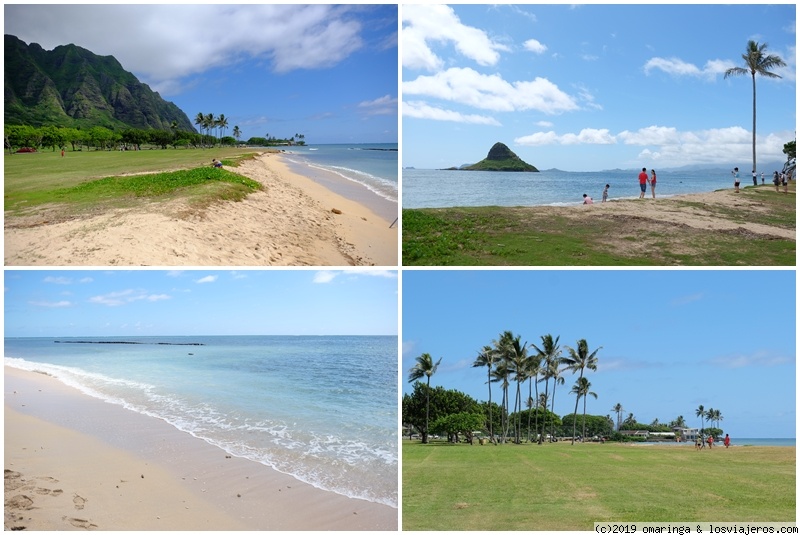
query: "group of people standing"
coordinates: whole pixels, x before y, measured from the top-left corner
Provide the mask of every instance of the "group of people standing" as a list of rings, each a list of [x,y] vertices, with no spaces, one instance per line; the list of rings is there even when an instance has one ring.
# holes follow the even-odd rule
[[[698,435],[696,441],[695,445],[697,450],[704,448],[705,446],[702,435]],[[714,439],[713,435],[709,435],[706,440],[709,449],[713,447]],[[727,449],[730,445],[731,441],[729,436],[727,433],[723,443]]]
[[[779,186],[783,184],[784,193],[788,193],[787,173],[775,171],[773,175],[773,183],[776,189],[776,192],[779,192]],[[735,167],[731,172],[734,179],[734,192],[738,193],[740,184],[739,168]],[[758,177],[757,173],[754,169],[752,172],[753,185],[758,186],[757,176]],[[762,171],[761,176],[762,186],[764,183],[764,174]]]
[[[648,182],[650,185],[653,200],[655,197],[655,191],[657,178],[655,170],[651,168],[651,175],[648,175],[646,168],[642,168],[642,172],[639,173],[638,178],[641,191],[640,195],[640,199],[644,198],[647,190]]]

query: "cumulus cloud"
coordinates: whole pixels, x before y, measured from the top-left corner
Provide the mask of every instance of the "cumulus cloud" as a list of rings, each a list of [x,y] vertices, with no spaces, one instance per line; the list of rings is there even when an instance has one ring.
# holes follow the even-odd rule
[[[517,144],[525,146],[533,146],[559,144],[564,145],[594,144],[601,145],[615,144],[617,139],[610,133],[608,129],[595,129],[587,128],[582,130],[577,134],[571,133],[559,135],[552,131],[535,133],[530,135],[521,137],[514,140]]]
[[[724,74],[727,69],[737,66],[732,61],[716,59],[707,61],[704,67],[701,68],[691,63],[686,62],[678,58],[667,58],[655,57],[646,62],[644,68],[645,74],[649,74],[654,70],[660,70],[673,76],[684,76],[703,77],[712,79],[719,75]]]
[[[417,118],[441,121],[471,124],[479,124],[497,126],[501,126],[501,123],[492,117],[488,116],[472,114],[463,114],[459,112],[451,110],[447,110],[431,106],[423,102],[415,101],[403,101],[403,116]]]
[[[334,280],[338,276],[339,272],[329,271],[319,271],[314,274],[313,283],[322,283],[320,284],[328,283]]]
[[[432,75],[423,75],[402,85],[404,95],[420,95],[458,103],[479,109],[508,112],[513,111],[534,110],[549,114],[557,114],[562,112],[576,110],[579,106],[574,98],[560,89],[557,85],[546,79],[538,77],[530,81],[507,82],[500,75],[484,75],[470,68],[451,68]]]
[[[59,276],[59,277],[52,276],[48,276],[43,279],[43,282],[52,284],[67,285],[72,284],[72,279],[68,277]]]
[[[215,282],[217,280],[218,276],[214,275],[209,275],[204,277],[203,277],[194,281],[198,284],[202,284]]]
[[[452,8],[444,5],[403,5],[403,27],[402,34],[403,54],[402,63],[405,68],[437,71],[443,67],[444,61],[430,48],[430,43],[452,44],[458,53],[482,66],[495,65],[499,60],[499,52],[510,50],[506,46],[493,40],[482,30],[463,24]]]
[[[338,63],[363,46],[360,23],[351,13],[356,7],[324,5],[218,5],[204,4],[182,5],[155,4],[147,5],[6,5],[5,20],[19,38],[27,42],[36,42],[48,49],[67,43],[73,43],[101,55],[112,55],[124,65],[160,91],[176,90],[182,78],[236,63],[243,58],[263,58],[265,66],[277,72],[305,69],[327,68]]]
[[[638,161],[649,161],[655,164],[674,166],[690,164],[727,164],[733,161],[749,161],[751,157],[752,143],[752,133],[742,127],[730,127],[691,131],[681,131],[674,127],[653,125],[634,131],[623,131],[613,135],[608,129],[598,129],[586,128],[577,133],[559,134],[553,131],[538,132],[516,138],[515,143],[524,146],[621,144],[644,147],[637,156]],[[759,154],[781,154],[786,139],[793,139],[794,133],[786,131],[760,135],[757,139],[757,150]]]
[[[537,40],[535,39],[530,39],[522,43],[525,49],[532,52],[536,54],[542,54],[547,51],[548,48]]]

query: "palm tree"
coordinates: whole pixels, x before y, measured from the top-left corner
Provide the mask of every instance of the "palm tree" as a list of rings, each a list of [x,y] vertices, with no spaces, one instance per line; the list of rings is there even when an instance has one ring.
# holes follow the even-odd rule
[[[703,405],[699,405],[698,409],[696,411],[696,416],[700,417],[701,419],[701,434],[704,428],[704,420],[707,414],[706,410],[705,410]]]
[[[612,409],[612,411],[616,413],[617,417],[617,431],[619,431],[621,426],[621,415],[625,412],[623,406],[619,403],[617,403]]]
[[[201,138],[202,139],[204,125],[205,121],[205,117],[203,113],[198,113],[195,118],[194,123],[199,127]],[[200,143],[202,144],[200,145],[204,147],[204,144]]]
[[[576,382],[571,391],[577,395],[577,400],[583,398],[584,402],[583,411],[583,426],[582,435],[585,440],[586,433],[585,429],[586,403],[586,397],[591,395],[597,400],[597,393],[590,391],[591,384],[586,377],[580,377]],[[574,441],[576,432],[575,429],[576,419],[574,416],[573,423],[573,439],[572,443],[574,444]]]
[[[730,76],[737,76],[750,74],[752,78],[753,98],[753,115],[752,146],[753,172],[757,171],[756,160],[756,74],[771,78],[782,78],[769,70],[787,65],[778,55],[765,55],[767,44],[760,44],[750,39],[747,44],[747,52],[741,56],[745,62],[745,67],[734,67],[725,71],[724,78],[726,79]]]
[[[529,399],[528,408],[535,408],[533,399],[538,399],[538,376],[540,371],[541,361],[541,354],[540,353],[529,355],[525,365],[525,372],[528,380],[529,388]],[[538,431],[538,410],[535,411],[534,429]],[[531,442],[530,431],[530,410],[528,416],[528,442]],[[533,397],[532,387],[535,387],[536,391],[536,398]]]
[[[501,442],[504,444],[507,436],[508,418],[508,391],[510,370],[508,364],[503,357],[503,355],[498,349],[498,361],[495,365],[495,369],[491,371],[492,382],[501,382],[501,387],[503,391],[503,396],[501,404]]]
[[[431,376],[435,373],[442,359],[441,358],[434,364],[431,355],[426,352],[416,358],[416,363],[409,371],[409,382],[415,381],[423,377],[427,377],[426,400],[426,418],[425,429],[422,435],[422,443],[427,445],[428,441],[429,415],[429,405],[430,383]]]
[[[238,126],[239,125],[235,125],[233,129],[233,135],[236,139],[237,141],[237,145],[240,140],[241,132]]]
[[[686,427],[686,423],[684,418],[681,414],[672,422],[671,426],[676,427]]]
[[[211,133],[211,128],[212,130],[215,126],[215,118],[213,113],[209,113],[204,116],[204,122],[208,135],[212,135],[213,138],[213,136]]]
[[[217,119],[217,125],[220,129],[220,143],[223,136],[224,138],[224,134],[228,127],[228,121],[224,114],[220,114],[218,118]]]
[[[550,375],[549,377],[548,371],[550,363],[560,359],[561,350],[558,344],[560,337],[553,338],[551,334],[541,336],[542,344],[542,349],[533,344],[531,346],[537,353],[542,362],[543,376],[545,383],[545,398],[549,399],[548,390]],[[544,430],[545,422],[545,418],[543,418],[542,432],[539,436],[539,444],[543,443]],[[545,416],[546,414],[546,405],[545,408]]]
[[[577,350],[567,346],[568,356],[562,360],[567,365],[566,369],[570,370],[574,373],[580,371],[579,380],[583,378],[584,369],[587,368],[595,372],[597,368],[597,359],[596,355],[600,347],[590,354],[587,341],[582,339],[577,341]],[[573,422],[576,419],[579,396],[576,400],[576,403],[573,418]],[[575,441],[575,426],[573,426],[573,430],[572,445]]]
[[[554,407],[556,387],[559,384],[564,384],[566,379],[560,375],[565,369],[559,369],[560,359],[559,359],[552,362],[552,364],[548,372],[553,381],[553,389],[551,403],[551,411],[554,415]],[[551,422],[551,437],[555,436],[555,421],[554,418]]]
[[[517,386],[514,411],[518,416],[515,428],[515,441],[518,445],[521,441],[521,418],[519,417],[522,409],[521,384],[527,377],[525,368],[527,359],[527,343],[520,343],[521,338],[519,335],[515,336],[510,331],[506,331],[502,337],[506,340],[507,346],[508,356]]]
[[[489,392],[489,400],[488,404],[489,418],[489,432],[492,442],[495,443],[495,441],[492,426],[492,408],[491,375],[492,369],[496,361],[496,354],[492,347],[487,345],[483,347],[482,351],[478,353],[476,360],[472,364],[473,367],[487,367],[487,381]]]

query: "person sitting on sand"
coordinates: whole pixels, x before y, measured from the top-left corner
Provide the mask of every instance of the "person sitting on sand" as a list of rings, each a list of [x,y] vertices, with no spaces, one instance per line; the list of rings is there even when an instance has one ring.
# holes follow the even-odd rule
[[[593,199],[586,194],[583,194],[584,201],[583,204],[593,204]]]
[[[606,184],[602,194],[602,202],[606,202],[608,197],[608,191],[610,187],[610,185],[608,184]]]
[[[222,168],[222,164],[221,162],[216,160],[217,159],[212,159],[212,166],[216,168]]]

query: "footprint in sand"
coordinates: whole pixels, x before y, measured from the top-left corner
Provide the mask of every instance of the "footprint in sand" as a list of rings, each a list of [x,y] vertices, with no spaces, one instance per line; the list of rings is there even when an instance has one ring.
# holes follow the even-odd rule
[[[98,526],[85,519],[74,518],[70,518],[64,517],[63,519],[68,522],[73,526],[79,528],[87,530],[97,530]]]
[[[12,510],[27,510],[33,508],[33,500],[29,497],[25,495],[16,495],[8,499],[5,500],[5,508]]]
[[[74,507],[78,510],[82,510],[87,500],[76,494],[73,499]]]

